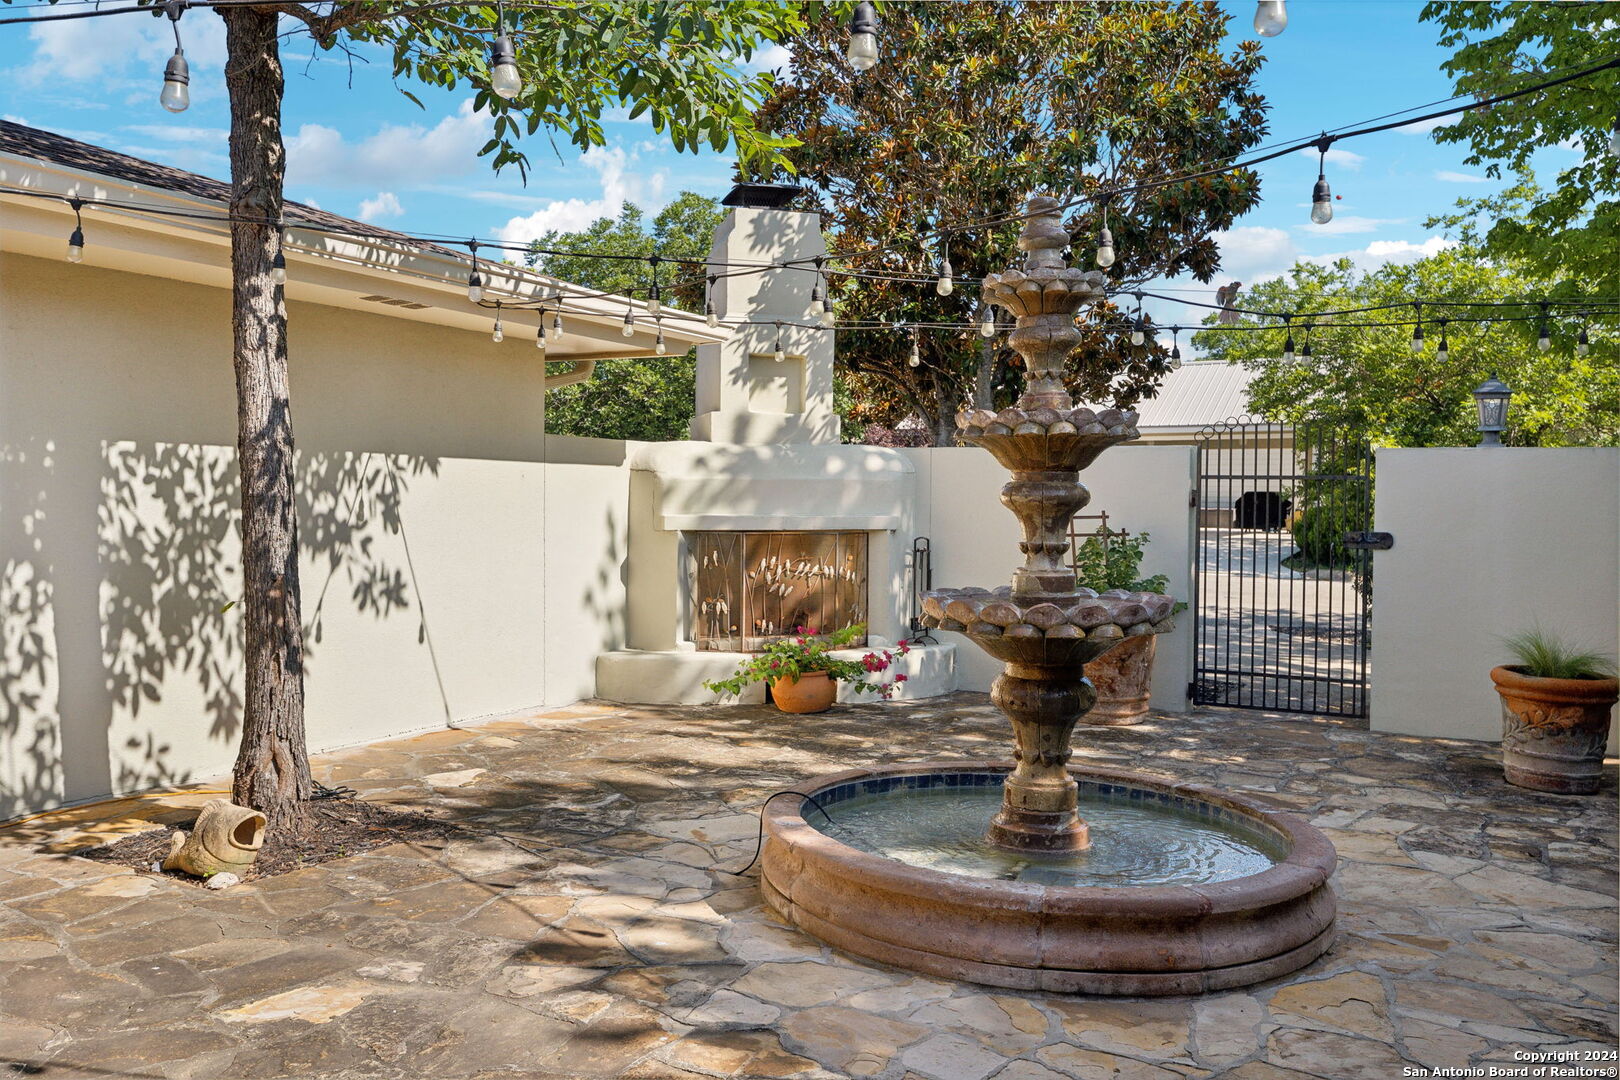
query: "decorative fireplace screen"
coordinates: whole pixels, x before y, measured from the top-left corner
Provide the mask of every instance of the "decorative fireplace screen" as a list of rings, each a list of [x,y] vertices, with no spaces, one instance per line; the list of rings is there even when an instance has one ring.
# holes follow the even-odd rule
[[[799,627],[811,627],[827,633],[866,620],[867,586],[867,535],[863,532],[802,531],[788,532],[713,531],[688,533],[692,636],[699,650],[756,651],[771,641],[791,635]],[[864,645],[864,636],[853,644]]]

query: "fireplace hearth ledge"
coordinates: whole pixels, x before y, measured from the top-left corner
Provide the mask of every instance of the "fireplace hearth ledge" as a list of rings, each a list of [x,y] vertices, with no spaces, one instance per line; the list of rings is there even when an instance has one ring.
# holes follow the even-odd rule
[[[596,662],[596,697],[610,701],[635,704],[721,704],[721,697],[703,687],[703,681],[729,677],[747,653],[693,650],[665,651],[618,650],[599,655]],[[907,657],[897,658],[895,670],[908,676],[895,700],[914,700],[948,694],[956,690],[955,644],[914,645]],[[725,703],[756,704],[764,701],[764,684],[752,684],[740,698],[725,698]],[[875,638],[866,649],[836,651],[835,657],[855,660],[869,651],[889,647]],[[877,696],[853,694],[847,685],[839,685],[839,702],[850,703],[873,701]]]

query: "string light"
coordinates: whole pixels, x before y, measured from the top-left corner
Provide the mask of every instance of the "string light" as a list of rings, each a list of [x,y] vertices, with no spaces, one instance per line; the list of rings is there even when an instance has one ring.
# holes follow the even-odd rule
[[[493,40],[491,48],[491,89],[506,101],[516,97],[522,91],[522,82],[516,64],[516,55],[512,40],[507,34],[504,22],[504,6],[497,3],[497,34]]]
[[[1424,331],[1421,319],[1421,301],[1413,304],[1415,317],[1417,318],[1409,344],[1410,351],[1414,353],[1420,353],[1424,346]]]
[[[1285,334],[1285,339],[1282,358],[1284,363],[1291,364],[1295,361],[1296,356],[1295,349],[1295,342],[1291,330],[1291,322],[1292,316],[1284,316]]]
[[[862,0],[855,8],[848,28],[850,36],[846,52],[846,60],[856,73],[863,73],[877,64],[879,57],[877,37],[878,25],[875,7],[869,0]]]
[[[829,288],[828,294],[823,298],[821,307],[820,320],[822,326],[828,328],[836,327],[836,315]]]
[[[622,325],[621,335],[626,338],[632,337],[636,331],[634,315],[633,309],[627,299],[627,306]]]
[[[648,313],[655,319],[662,315],[662,307],[660,289],[658,279],[658,265],[660,260],[659,256],[655,255],[648,259],[651,269],[652,281],[647,306]]]
[[[720,320],[713,303],[713,291],[717,276],[711,273],[706,276],[705,297],[705,318],[707,326],[711,328],[717,328]]]
[[[979,332],[982,337],[987,338],[995,337],[996,329],[996,323],[993,308],[987,303],[981,303],[979,310]]]
[[[1108,232],[1108,199],[1103,199],[1103,226],[1097,233],[1097,265],[1106,270],[1115,263],[1115,251],[1113,251],[1113,233]]]
[[[286,242],[286,235],[283,231],[278,233],[277,242],[277,248],[273,256],[271,266],[271,277],[274,284],[283,285],[287,282],[287,268],[284,250]]]
[[[1179,347],[1179,328],[1172,328],[1172,349],[1170,355],[1170,367],[1171,371],[1178,370],[1182,367],[1182,359]]]
[[[504,334],[501,316],[502,306],[502,301],[496,300],[496,314],[492,334],[492,341],[496,343],[501,343],[504,339]]]
[[[776,330],[776,337],[774,349],[772,357],[774,362],[780,363],[785,360],[785,353],[781,336],[781,322],[775,322]]]
[[[1317,144],[1319,152],[1319,175],[1313,189],[1310,219],[1313,223],[1320,225],[1329,223],[1333,216],[1332,198],[1330,187],[1325,178],[1325,156],[1334,140],[1324,133]]]
[[[75,214],[75,226],[68,243],[66,256],[68,261],[76,264],[82,262],[85,243],[82,227],[82,200],[74,198],[69,202]]]
[[[912,368],[916,368],[920,366],[921,362],[919,342],[919,336],[917,328],[913,327],[911,330],[911,335],[910,350],[908,358],[908,366]]]
[[[941,242],[941,254],[938,267],[938,277],[935,287],[936,294],[942,297],[950,296],[954,290],[953,275],[953,269],[948,256],[948,234],[946,239]]]
[[[540,358],[544,362],[547,345],[547,335],[545,327],[542,321],[542,325],[538,328],[535,343],[537,349],[541,354]]]
[[[469,248],[471,256],[471,270],[467,282],[467,296],[469,301],[476,304],[481,302],[483,295],[483,281],[478,269],[477,254],[478,246],[477,242],[469,242]]]
[[[1578,333],[1576,347],[1576,354],[1583,357],[1588,355],[1590,350],[1589,336],[1587,327],[1583,324]]]
[[[1547,321],[1548,304],[1543,301],[1540,305],[1540,315],[1538,323],[1538,336],[1536,344],[1539,350],[1545,352],[1550,350],[1551,343]]]
[[[1311,337],[1314,325],[1307,323],[1305,327],[1305,338],[1303,347],[1300,354],[1304,359],[1309,360],[1313,357]]]
[[[1441,318],[1437,323],[1440,331],[1440,338],[1436,353],[1436,360],[1443,365],[1449,362],[1449,345],[1446,332],[1447,320]]]
[[[564,330],[562,311],[560,302],[561,296],[559,292],[559,305],[553,317],[551,327],[551,334],[552,340],[559,340],[563,336]]]
[[[1145,324],[1142,312],[1142,293],[1137,291],[1134,295],[1136,299],[1137,308],[1130,337],[1131,345],[1140,346],[1145,343]]]
[[[823,286],[824,278],[822,270],[824,259],[818,256],[815,260],[815,279],[813,285],[810,302],[810,311],[815,312],[821,305],[823,298]]]
[[[189,106],[189,67],[184,55],[178,28],[178,24],[186,6],[183,0],[164,0],[163,9],[170,19],[175,41],[175,51],[166,64],[163,85],[160,95],[160,104],[167,110],[173,113],[184,112]]]
[[[1253,26],[1256,33],[1263,37],[1274,37],[1280,34],[1287,28],[1288,20],[1284,0],[1259,0],[1253,20]]]
[[[655,353],[662,356],[666,351],[666,344],[661,323],[661,318],[656,323]]]

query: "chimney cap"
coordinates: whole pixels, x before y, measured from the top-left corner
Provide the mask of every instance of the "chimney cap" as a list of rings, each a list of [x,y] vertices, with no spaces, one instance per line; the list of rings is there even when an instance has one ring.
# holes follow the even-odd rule
[[[722,200],[722,205],[756,209],[780,209],[785,207],[804,190],[801,186],[795,185],[748,182],[742,182],[735,185]]]

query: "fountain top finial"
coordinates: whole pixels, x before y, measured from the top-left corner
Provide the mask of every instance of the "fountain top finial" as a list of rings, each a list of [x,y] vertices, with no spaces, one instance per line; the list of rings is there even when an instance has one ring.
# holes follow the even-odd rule
[[[1063,268],[1062,250],[1069,246],[1070,237],[1061,220],[1061,204],[1053,197],[1037,194],[1030,197],[1026,207],[1027,217],[1018,241],[1019,249],[1028,253],[1027,268]]]

